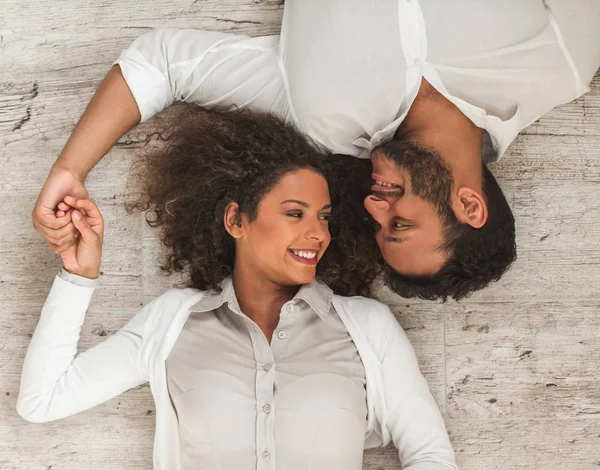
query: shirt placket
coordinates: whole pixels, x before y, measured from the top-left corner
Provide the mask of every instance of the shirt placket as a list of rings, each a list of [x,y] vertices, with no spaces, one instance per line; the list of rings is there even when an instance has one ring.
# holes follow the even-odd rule
[[[275,397],[275,379],[276,365],[271,347],[262,331],[253,321],[245,317],[248,324],[254,352],[256,371],[255,381],[256,413],[256,440],[255,447],[257,463],[256,470],[276,470],[275,455],[274,418],[275,409],[274,405]]]

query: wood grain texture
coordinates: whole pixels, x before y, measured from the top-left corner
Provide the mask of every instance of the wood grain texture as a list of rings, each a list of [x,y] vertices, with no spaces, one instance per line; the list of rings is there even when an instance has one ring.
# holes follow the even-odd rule
[[[600,301],[584,302],[555,302],[487,303],[449,306],[446,316],[446,361],[448,415],[452,418],[488,418],[600,417],[600,389],[597,385],[597,371],[600,354]]]
[[[600,466],[600,395],[596,374],[600,361],[600,81],[596,75],[590,93],[545,115],[521,134],[501,161],[492,167],[506,193],[517,220],[519,260],[501,281],[459,303],[439,304],[400,299],[382,288],[376,296],[389,304],[413,344],[423,372],[444,414],[461,469],[591,469]],[[0,231],[0,419],[0,468],[13,470],[150,469],[155,409],[147,384],[84,413],[51,424],[35,425],[20,420],[15,411],[22,361],[51,283],[61,264],[31,227],[30,213],[49,170],[104,75],[121,50],[141,34],[159,26],[203,28],[253,36],[278,33],[283,9],[282,0],[156,0],[134,4],[123,0],[58,0],[54,2],[3,0],[0,27],[0,193],[3,215]],[[133,156],[157,123],[149,121],[130,131],[90,174],[85,185],[102,210],[107,225],[101,278],[83,327],[80,350],[91,347],[119,329],[144,304],[185,279],[179,275],[165,277],[156,266],[164,249],[140,214],[126,214],[122,206],[128,191],[126,180]],[[364,470],[399,470],[401,466],[394,447],[365,451]]]

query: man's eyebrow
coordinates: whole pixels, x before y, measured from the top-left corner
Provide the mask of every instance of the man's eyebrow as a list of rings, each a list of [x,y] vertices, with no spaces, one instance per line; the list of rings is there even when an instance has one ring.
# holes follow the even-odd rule
[[[295,203],[300,205],[306,208],[310,208],[309,204],[303,201],[291,199],[290,200],[286,200],[281,203],[282,205],[286,203]],[[323,210],[328,209],[332,207],[332,204],[330,203],[325,205],[320,209]]]
[[[400,238],[389,236],[387,236],[383,239],[387,242],[398,243],[404,243],[412,238],[413,237],[404,237]]]

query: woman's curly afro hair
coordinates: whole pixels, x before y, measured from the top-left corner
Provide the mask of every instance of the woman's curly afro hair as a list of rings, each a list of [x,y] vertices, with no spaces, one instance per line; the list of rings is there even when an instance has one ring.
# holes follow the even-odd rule
[[[220,281],[232,274],[235,260],[235,243],[224,227],[223,216],[226,205],[236,201],[241,212],[254,220],[260,199],[271,190],[286,173],[299,169],[311,169],[324,176],[328,182],[333,208],[329,229],[333,240],[317,267],[317,276],[339,295],[369,295],[372,282],[378,273],[378,251],[373,235],[373,229],[362,203],[369,183],[369,162],[343,156],[325,155],[299,131],[269,114],[244,110],[210,111],[194,105],[182,105],[160,127],[158,145],[140,152],[135,159],[128,184],[133,186],[134,200],[125,204],[129,214],[136,210],[146,211],[145,218],[150,227],[159,227],[161,241],[169,250],[167,258],[160,268],[164,273],[183,272],[190,275],[189,286],[202,290],[219,290]]]

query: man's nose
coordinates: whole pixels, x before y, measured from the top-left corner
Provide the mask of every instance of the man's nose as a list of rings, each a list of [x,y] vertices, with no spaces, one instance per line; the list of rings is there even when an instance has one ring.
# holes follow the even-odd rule
[[[370,203],[370,209],[369,211],[372,217],[381,225],[385,225],[390,210],[392,206],[388,201],[384,200],[372,195],[368,196]]]
[[[369,198],[372,202],[373,203],[375,208],[379,211],[389,211],[391,207],[391,205],[387,200],[383,199],[381,199],[373,195],[370,195]]]

